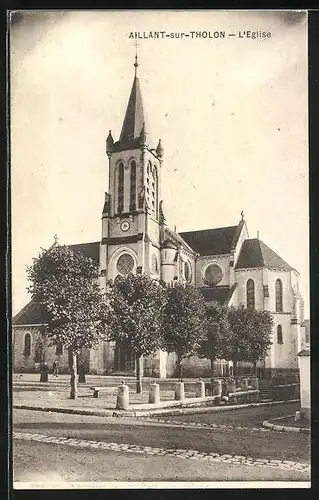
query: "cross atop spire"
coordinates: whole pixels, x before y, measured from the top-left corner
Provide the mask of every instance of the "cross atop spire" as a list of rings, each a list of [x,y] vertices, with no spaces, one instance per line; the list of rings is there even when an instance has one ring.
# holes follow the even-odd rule
[[[139,46],[138,42],[137,41],[136,39],[134,43],[135,49],[135,60],[134,64],[135,70],[135,78],[137,75],[137,69],[139,65],[138,62],[138,57],[137,50]]]

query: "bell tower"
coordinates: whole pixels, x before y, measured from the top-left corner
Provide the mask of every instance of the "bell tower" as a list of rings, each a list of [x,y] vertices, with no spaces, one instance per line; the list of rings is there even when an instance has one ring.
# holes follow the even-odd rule
[[[115,142],[110,130],[106,142],[106,150],[109,166],[109,193],[105,193],[105,201],[102,214],[102,236],[100,254],[101,284],[109,279],[114,279],[118,274],[125,275],[129,273],[143,273],[156,277],[160,277],[160,236],[159,223],[160,219],[159,208],[161,196],[161,170],[163,158],[163,149],[160,139],[156,149],[152,148],[149,141],[139,80],[137,73],[139,64],[135,55],[134,72],[134,78],[119,139]]]

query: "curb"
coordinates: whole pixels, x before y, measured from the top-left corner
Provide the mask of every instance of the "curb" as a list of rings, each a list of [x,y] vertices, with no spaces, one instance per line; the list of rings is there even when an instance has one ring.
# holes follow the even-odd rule
[[[302,433],[309,434],[311,433],[311,429],[306,428],[296,427],[281,425],[274,424],[271,422],[266,420],[262,422],[262,426],[269,429],[278,431],[283,432],[289,432]],[[292,417],[295,415],[287,415],[289,416],[273,418],[272,420],[280,420],[285,419],[288,417]]]
[[[13,409],[20,409],[69,414],[74,414],[90,416],[109,417],[148,417],[154,415],[163,415],[163,414],[171,416],[177,415],[199,413],[205,413],[227,411],[233,411],[238,409],[253,408],[255,407],[270,406],[278,404],[285,404],[301,401],[297,399],[297,400],[252,403],[239,405],[227,406],[217,406],[192,408],[194,407],[187,408],[187,407],[175,409],[169,409],[169,408],[140,411],[129,410],[97,409],[81,409],[63,408],[39,406],[20,404],[13,405]]]

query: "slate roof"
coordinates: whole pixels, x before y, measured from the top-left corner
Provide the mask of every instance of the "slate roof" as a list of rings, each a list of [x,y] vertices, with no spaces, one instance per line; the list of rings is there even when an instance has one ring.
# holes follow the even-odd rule
[[[47,319],[46,313],[43,310],[40,305],[33,300],[31,300],[28,304],[21,309],[14,317],[12,321],[12,325],[33,325],[42,324],[46,323]]]
[[[208,255],[229,254],[236,243],[238,239],[240,231],[238,231],[239,225],[235,226],[226,227],[202,230],[179,233],[180,235],[193,250],[201,255]]]
[[[281,269],[290,270],[293,268],[286,262],[277,254],[264,243],[258,239],[249,239],[245,240],[242,246],[239,257],[236,264],[235,269],[254,268],[274,268]]]
[[[236,285],[232,286],[234,287],[222,286],[209,288],[207,287],[202,287],[200,290],[203,295],[204,299],[208,302],[211,301],[215,301],[221,304],[222,305],[228,305],[229,302],[231,298],[236,287]]]
[[[92,242],[84,243],[80,244],[68,245],[67,246],[74,251],[82,253],[85,257],[91,258],[97,262],[99,262],[100,241],[96,242]]]
[[[143,125],[145,122],[145,118],[140,87],[138,77],[135,75],[129,99],[124,120],[120,137],[119,142],[126,142],[124,141],[135,139],[140,137],[141,132]]]

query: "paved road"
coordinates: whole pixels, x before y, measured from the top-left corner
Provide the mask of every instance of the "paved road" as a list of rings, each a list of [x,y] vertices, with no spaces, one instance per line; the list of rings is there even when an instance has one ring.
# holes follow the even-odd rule
[[[107,443],[117,443],[168,449],[196,450],[201,453],[210,453],[238,455],[260,459],[264,458],[307,463],[309,450],[309,436],[301,434],[278,433],[271,431],[259,432],[251,430],[194,429],[130,419],[118,419],[39,412],[27,410],[14,410],[14,431],[18,432],[97,441]],[[180,480],[199,480],[238,479],[248,477],[252,480],[261,480],[266,479],[307,480],[307,473],[294,470],[279,470],[239,465],[201,463],[183,458],[164,456],[143,456],[108,450],[83,450],[60,445],[17,440],[14,446],[15,481],[24,481],[36,474],[45,474],[50,473],[66,480],[100,480],[105,481],[116,480],[169,480],[178,478]],[[94,470],[86,471],[86,464],[94,464]]]

